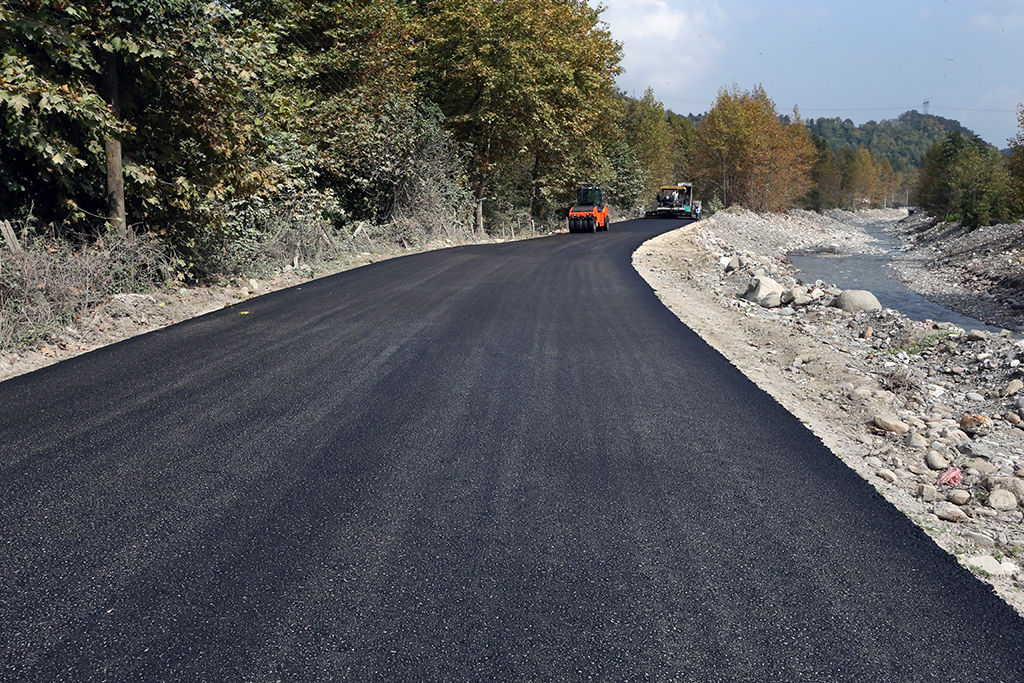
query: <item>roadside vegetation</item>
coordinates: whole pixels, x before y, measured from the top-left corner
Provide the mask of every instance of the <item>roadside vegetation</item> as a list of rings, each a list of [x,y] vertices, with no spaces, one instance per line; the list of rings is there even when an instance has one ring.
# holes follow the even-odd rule
[[[926,149],[920,192],[928,209],[966,220],[1000,220],[1019,214],[1024,162],[1019,135],[1006,159],[978,146],[959,124],[910,112],[896,122],[853,127],[849,122],[802,121],[797,110],[781,115],[764,89],[723,88],[707,113],[684,116],[666,110],[652,89],[635,98],[616,89],[622,51],[595,9],[580,0],[230,0],[0,0],[0,220],[11,224],[0,245],[0,349],[33,343],[111,293],[269,273],[289,265],[331,262],[357,253],[544,232],[560,228],[579,182],[599,183],[618,216],[631,216],[667,182],[693,180],[707,212],[738,204],[755,210],[857,208],[914,200],[919,149]],[[915,136],[893,133],[900,126],[927,131]]]

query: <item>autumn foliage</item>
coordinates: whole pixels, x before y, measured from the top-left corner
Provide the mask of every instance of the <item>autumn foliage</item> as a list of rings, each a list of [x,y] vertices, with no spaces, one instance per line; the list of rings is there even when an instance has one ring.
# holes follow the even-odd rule
[[[810,189],[810,173],[815,157],[815,150],[796,110],[792,119],[785,121],[781,120],[772,101],[760,85],[747,93],[734,86],[720,91],[717,100],[697,129],[695,173],[702,183],[705,194],[717,195],[725,205],[739,204],[756,211],[778,211],[792,205]]]

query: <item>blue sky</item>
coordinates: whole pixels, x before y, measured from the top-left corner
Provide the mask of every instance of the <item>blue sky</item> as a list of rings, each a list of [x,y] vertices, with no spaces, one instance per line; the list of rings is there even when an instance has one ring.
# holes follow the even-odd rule
[[[893,118],[910,109],[922,110],[926,99],[929,113],[957,120],[1001,149],[1018,130],[1016,107],[1024,101],[1024,0],[873,0],[822,2],[787,0],[588,0],[606,7],[602,16],[616,40],[623,43],[625,73],[617,81],[622,90],[640,97],[649,85],[666,108],[682,114],[708,111],[720,88],[736,84],[745,91],[761,83],[781,114],[798,105],[803,118],[846,117],[859,124]]]

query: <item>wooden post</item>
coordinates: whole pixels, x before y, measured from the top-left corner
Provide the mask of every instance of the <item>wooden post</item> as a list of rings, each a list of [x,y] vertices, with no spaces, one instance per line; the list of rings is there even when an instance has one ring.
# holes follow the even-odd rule
[[[0,221],[0,228],[9,247],[13,253],[20,253],[22,248],[11,225],[8,220]]]

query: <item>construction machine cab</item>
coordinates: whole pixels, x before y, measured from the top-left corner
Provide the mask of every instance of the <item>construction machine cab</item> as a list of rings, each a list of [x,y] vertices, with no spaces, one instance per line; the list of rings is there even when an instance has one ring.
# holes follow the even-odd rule
[[[603,205],[603,193],[601,187],[591,184],[584,184],[579,187],[576,206],[599,206]]]

